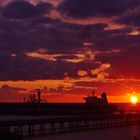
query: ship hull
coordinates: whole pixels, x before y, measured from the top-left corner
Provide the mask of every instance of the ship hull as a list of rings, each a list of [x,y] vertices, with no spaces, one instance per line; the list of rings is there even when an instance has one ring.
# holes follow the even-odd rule
[[[0,114],[6,114],[23,115],[59,115],[63,116],[68,115],[86,115],[103,114],[111,114],[117,110],[117,107],[114,105],[109,104],[105,105],[96,105],[92,104],[78,103],[39,103],[41,104],[33,103],[1,103],[0,106]]]

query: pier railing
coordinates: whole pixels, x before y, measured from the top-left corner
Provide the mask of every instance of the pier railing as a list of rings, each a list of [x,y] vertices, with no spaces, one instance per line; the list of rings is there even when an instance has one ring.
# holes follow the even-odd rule
[[[65,117],[58,118],[40,119],[20,120],[4,121],[0,121],[0,131],[6,131],[10,133],[15,133],[22,136],[27,136],[46,135],[50,135],[55,134],[72,132],[79,131],[85,131],[90,130],[103,129],[120,127],[124,127],[134,125],[139,125],[140,123],[140,115],[138,114],[130,114],[124,115],[103,115],[85,116]]]

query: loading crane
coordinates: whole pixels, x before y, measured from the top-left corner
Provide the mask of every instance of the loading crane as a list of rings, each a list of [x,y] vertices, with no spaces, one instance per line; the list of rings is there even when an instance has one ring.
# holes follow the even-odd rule
[[[39,103],[37,104],[43,103],[47,103],[47,100],[46,99],[42,99],[41,96],[41,92],[42,94],[41,89],[36,89],[35,92],[36,90],[36,94],[31,94],[26,97],[24,97],[24,102],[27,103]]]

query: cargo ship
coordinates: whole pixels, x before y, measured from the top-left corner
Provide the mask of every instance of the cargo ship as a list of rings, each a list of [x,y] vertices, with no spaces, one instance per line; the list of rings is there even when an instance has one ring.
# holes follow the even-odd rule
[[[106,114],[112,114],[112,113],[117,111],[117,106],[112,104],[108,103],[107,97],[105,92],[101,93],[101,97],[94,96],[96,95],[94,94],[91,96],[84,97],[85,103],[48,103],[48,102],[41,99],[41,92],[38,88],[37,93],[37,100],[35,95],[33,95],[24,100],[24,103],[0,103],[0,115],[3,114],[23,115],[44,115],[53,116],[63,116],[70,115],[68,116],[79,115],[89,115]]]

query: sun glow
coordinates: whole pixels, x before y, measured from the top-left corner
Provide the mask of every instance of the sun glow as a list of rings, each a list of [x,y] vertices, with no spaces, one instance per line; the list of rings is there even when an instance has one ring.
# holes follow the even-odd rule
[[[138,102],[138,98],[136,96],[132,96],[130,99],[131,103],[136,104]]]

